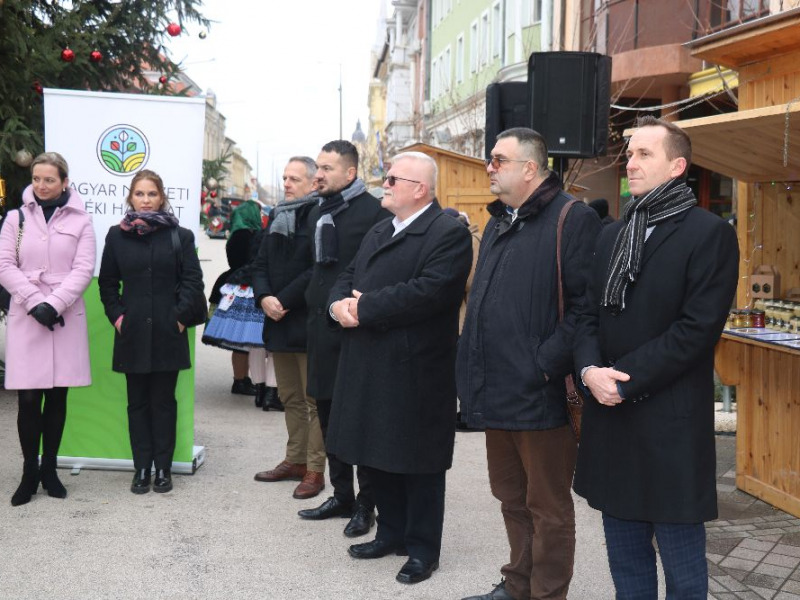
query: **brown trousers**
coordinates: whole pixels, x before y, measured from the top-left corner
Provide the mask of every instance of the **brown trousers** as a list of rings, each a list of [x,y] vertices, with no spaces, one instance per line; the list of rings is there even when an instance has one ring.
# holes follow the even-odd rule
[[[539,431],[520,431],[486,430],[486,441],[489,478],[492,493],[500,502],[510,547],[510,561],[500,569],[506,580],[506,590],[516,600],[565,600],[573,572],[575,544],[575,517],[571,491],[571,486],[577,451],[577,446],[570,425],[555,429]]]
[[[297,464],[306,464],[308,470],[325,473],[326,455],[315,400],[306,395],[307,373],[307,355],[303,353],[271,353],[274,363],[278,392],[285,409],[285,419],[288,435],[286,454],[286,461]]]

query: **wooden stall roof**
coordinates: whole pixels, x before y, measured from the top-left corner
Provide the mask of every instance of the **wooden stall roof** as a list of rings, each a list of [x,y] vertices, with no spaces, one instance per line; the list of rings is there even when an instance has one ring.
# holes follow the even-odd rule
[[[739,180],[749,183],[771,181],[800,181],[800,102],[788,106],[784,105],[760,108],[676,122],[691,137],[693,162],[701,166]],[[784,167],[784,147],[788,140],[788,162]]]
[[[800,7],[758,19],[694,40],[685,44],[690,50],[693,57],[737,70],[744,65],[771,59],[778,55],[800,50]]]

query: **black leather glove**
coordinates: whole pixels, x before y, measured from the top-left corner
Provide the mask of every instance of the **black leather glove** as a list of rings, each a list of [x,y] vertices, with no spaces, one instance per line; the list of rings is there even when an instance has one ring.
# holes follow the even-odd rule
[[[42,325],[46,327],[51,331],[54,331],[54,325],[59,322],[63,328],[64,322],[63,317],[58,316],[56,311],[49,303],[43,302],[34,307],[27,315],[30,315]]]

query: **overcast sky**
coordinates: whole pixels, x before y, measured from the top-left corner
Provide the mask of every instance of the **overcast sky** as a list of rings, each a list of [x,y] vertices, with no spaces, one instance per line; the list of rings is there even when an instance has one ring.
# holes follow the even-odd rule
[[[226,116],[226,135],[237,143],[255,171],[258,165],[262,184],[269,185],[278,181],[287,159],[292,155],[305,154],[316,158],[322,144],[339,137],[339,72],[341,63],[343,107],[342,131],[344,139],[350,139],[359,118],[366,133],[368,126],[368,87],[370,79],[370,51],[376,45],[380,3],[387,0],[203,0],[202,13],[213,22],[204,40],[199,37],[201,29],[195,25],[170,41],[171,59],[183,63],[186,73],[204,90],[212,89],[217,97],[217,108]]]

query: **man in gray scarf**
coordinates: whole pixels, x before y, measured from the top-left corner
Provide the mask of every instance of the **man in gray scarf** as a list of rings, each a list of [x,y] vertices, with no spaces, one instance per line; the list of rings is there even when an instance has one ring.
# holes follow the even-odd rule
[[[685,181],[691,158],[691,143],[687,134],[673,124],[646,116],[629,141],[627,171],[632,197],[620,220],[604,228],[598,240],[588,282],[584,313],[579,316],[575,336],[575,365],[592,396],[586,400],[573,490],[602,512],[609,563],[618,599],[655,598],[657,594],[655,536],[667,581],[667,598],[707,598],[708,584],[704,522],[716,518],[713,364],[714,347],[724,327],[738,281],[738,245],[735,232],[724,220],[696,206],[695,196]]]

